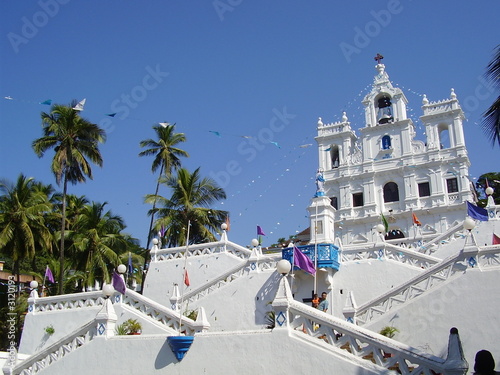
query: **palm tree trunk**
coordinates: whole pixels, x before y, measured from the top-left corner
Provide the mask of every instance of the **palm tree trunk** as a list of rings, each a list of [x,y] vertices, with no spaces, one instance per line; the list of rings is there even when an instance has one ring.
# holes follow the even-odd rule
[[[67,184],[67,178],[65,173],[64,178],[63,188],[62,203],[62,214],[61,231],[60,252],[59,263],[60,261],[58,284],[59,282],[58,289],[58,293],[59,295],[63,294],[64,270],[64,258],[65,232],[66,210],[66,206]]]
[[[144,263],[142,277],[141,287],[141,291],[140,293],[142,294],[144,287],[145,279],[147,270],[146,268],[150,260],[150,253],[149,249],[151,236],[151,233],[154,221],[154,211],[156,207],[156,197],[153,203],[153,210],[150,223],[147,240],[146,251],[144,258]],[[160,170],[159,176],[157,182],[155,193],[155,196],[159,195],[158,194],[159,188],[161,175],[162,175],[164,167],[164,163],[162,163]]]

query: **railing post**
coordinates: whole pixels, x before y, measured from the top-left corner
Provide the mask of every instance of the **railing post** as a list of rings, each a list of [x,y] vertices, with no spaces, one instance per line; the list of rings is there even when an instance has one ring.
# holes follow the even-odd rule
[[[101,311],[97,315],[95,319],[96,325],[96,332],[97,337],[103,337],[107,338],[115,335],[114,331],[117,318],[113,305],[110,299],[106,298]]]
[[[195,328],[197,332],[206,332],[210,328],[210,324],[206,317],[205,309],[203,307],[199,307],[196,320],[195,323]]]
[[[252,250],[252,252],[248,260],[249,265],[251,274],[253,272],[259,272],[258,263],[258,261],[260,257],[260,252],[259,250],[260,246],[258,247],[254,247]]]
[[[356,303],[355,303],[353,291],[349,291],[345,306],[343,309],[343,314],[348,322],[355,324],[356,324]]]
[[[443,367],[446,375],[466,375],[469,367],[464,355],[460,339],[457,328],[453,327],[450,331],[449,341],[448,346],[448,355],[444,363]]]
[[[286,276],[281,276],[281,278],[275,298],[272,303],[272,306],[275,313],[275,329],[281,330],[286,329],[290,329],[290,321],[289,306],[292,299],[292,293]]]

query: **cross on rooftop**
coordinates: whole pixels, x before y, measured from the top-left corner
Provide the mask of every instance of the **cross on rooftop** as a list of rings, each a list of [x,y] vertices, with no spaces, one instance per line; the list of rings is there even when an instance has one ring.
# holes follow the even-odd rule
[[[377,64],[380,64],[380,62],[384,57],[378,53],[377,54],[374,58],[374,60],[378,61],[377,62]]]

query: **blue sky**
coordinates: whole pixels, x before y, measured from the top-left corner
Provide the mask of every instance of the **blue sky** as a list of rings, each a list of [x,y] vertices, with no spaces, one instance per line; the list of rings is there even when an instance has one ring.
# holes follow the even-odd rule
[[[82,116],[106,129],[108,140],[100,147],[105,162],[103,168],[94,167],[94,180],[68,188],[70,193],[87,196],[90,200],[109,203],[108,208],[125,219],[128,232],[145,244],[149,220],[143,196],[154,192],[156,175],[151,174],[152,158],[138,158],[140,140],[154,137],[152,126],[159,122],[177,123],[177,131],[186,133],[187,141],[183,146],[191,155],[182,162],[190,170],[200,167],[202,175],[214,177],[225,189],[228,199],[215,207],[230,211],[231,225],[230,240],[246,245],[256,236],[256,226],[260,225],[267,234],[264,246],[299,232],[308,226],[307,207],[315,191],[314,179],[318,156],[314,139],[318,116],[325,122],[339,121],[345,109],[354,129],[362,127],[363,114],[360,102],[369,89],[375,72],[373,57],[380,52],[391,80],[402,88],[409,101],[410,114],[417,126],[418,135],[422,138],[423,130],[419,120],[422,94],[434,101],[448,98],[453,87],[468,119],[464,127],[471,162],[470,175],[475,178],[486,172],[499,171],[499,147],[492,148],[478,126],[482,114],[498,94],[492,92],[485,86],[482,76],[498,41],[499,1],[359,1],[355,2],[311,1],[212,0],[204,1],[114,1],[40,0],[40,1],[0,1],[1,58],[0,75],[0,177],[13,181],[22,173],[56,185],[50,170],[51,153],[40,159],[32,151],[31,142],[42,135],[40,113],[51,108],[38,103],[48,99],[61,104],[87,98]]]

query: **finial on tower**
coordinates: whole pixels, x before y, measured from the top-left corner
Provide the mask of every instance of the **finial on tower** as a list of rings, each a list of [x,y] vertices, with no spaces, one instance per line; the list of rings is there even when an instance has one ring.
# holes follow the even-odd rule
[[[377,61],[377,64],[380,64],[382,59],[384,58],[381,54],[377,53],[377,54],[374,58],[375,61]]]

